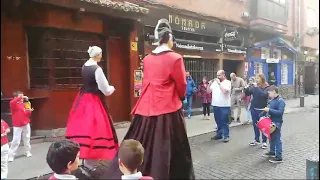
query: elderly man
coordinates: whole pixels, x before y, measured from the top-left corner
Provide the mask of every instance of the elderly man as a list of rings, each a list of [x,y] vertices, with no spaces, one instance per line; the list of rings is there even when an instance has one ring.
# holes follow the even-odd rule
[[[216,134],[212,139],[216,140],[223,139],[224,143],[229,141],[229,119],[231,102],[230,98],[231,88],[231,83],[230,81],[226,79],[225,73],[222,69],[217,72],[217,78],[213,80],[210,81],[208,86],[207,88],[207,92],[212,92],[212,102],[214,117],[217,125],[217,129]]]
[[[240,119],[241,111],[241,94],[245,86],[245,83],[243,79],[239,77],[237,77],[235,73],[231,73],[230,75],[231,81],[231,121],[234,121],[234,110],[236,107],[237,105],[237,122],[240,123],[241,123]]]

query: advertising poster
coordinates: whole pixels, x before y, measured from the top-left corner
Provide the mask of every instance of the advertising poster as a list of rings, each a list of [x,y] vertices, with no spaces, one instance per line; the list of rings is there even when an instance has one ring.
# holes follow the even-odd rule
[[[142,82],[143,74],[142,70],[135,70],[134,73],[134,97],[140,97],[142,89]]]

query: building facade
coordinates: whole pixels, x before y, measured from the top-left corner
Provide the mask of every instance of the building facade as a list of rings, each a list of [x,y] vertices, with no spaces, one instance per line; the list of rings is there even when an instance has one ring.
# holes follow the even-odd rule
[[[35,110],[32,116],[32,130],[48,130],[65,127],[72,104],[82,83],[81,78],[81,68],[88,58],[87,47],[95,45],[100,46],[103,50],[103,59],[100,65],[103,69],[110,83],[116,87],[115,93],[107,99],[114,122],[131,121],[130,112],[135,102],[133,82],[134,70],[138,68],[138,51],[136,47],[139,23],[138,19],[147,14],[149,10],[140,6],[128,3],[112,1],[110,5],[102,1],[98,3],[88,0],[70,2],[62,0],[31,1],[3,0],[1,14],[1,88],[3,95],[1,100],[2,118],[11,123],[11,115],[8,105],[12,97],[13,91],[18,90],[23,91],[30,99]]]

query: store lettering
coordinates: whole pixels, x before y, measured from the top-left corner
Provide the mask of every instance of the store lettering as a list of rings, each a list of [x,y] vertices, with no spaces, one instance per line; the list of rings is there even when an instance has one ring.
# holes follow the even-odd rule
[[[169,23],[175,25],[180,26],[183,31],[195,32],[197,28],[198,29],[206,29],[206,25],[205,22],[201,22],[184,18],[182,18],[177,15],[169,15]]]

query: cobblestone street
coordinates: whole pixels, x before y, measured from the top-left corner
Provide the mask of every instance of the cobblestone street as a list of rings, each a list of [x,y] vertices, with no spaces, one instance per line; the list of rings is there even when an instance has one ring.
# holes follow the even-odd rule
[[[271,164],[262,154],[267,151],[261,149],[261,147],[253,147],[249,146],[249,142],[253,139],[253,129],[251,125],[245,126],[241,126],[231,129],[231,139],[229,143],[225,143],[217,141],[210,140],[213,134],[210,133],[191,138],[194,166],[197,179],[282,179],[306,179],[306,158],[315,155],[319,155],[319,118],[318,109],[309,109],[302,112],[298,112],[286,114],[284,120],[282,136],[283,142],[283,154],[284,162],[280,164]]]

